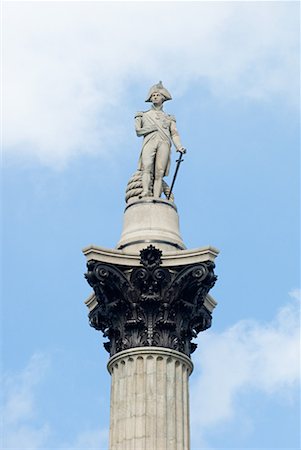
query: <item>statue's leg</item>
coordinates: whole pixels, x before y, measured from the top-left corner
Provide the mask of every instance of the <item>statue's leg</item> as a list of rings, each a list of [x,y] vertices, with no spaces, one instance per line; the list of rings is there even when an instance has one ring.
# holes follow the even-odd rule
[[[165,142],[161,142],[158,148],[156,156],[155,165],[155,175],[154,186],[153,191],[154,197],[160,197],[162,192],[162,182],[168,163],[169,160],[170,146],[169,144]]]
[[[150,196],[151,194],[151,173],[147,171],[143,171],[142,176],[142,184],[143,190],[141,194],[140,193],[140,197]]]
[[[142,162],[142,184],[143,190],[140,197],[151,196],[152,194],[152,174],[154,170],[154,161],[156,153],[156,149],[155,145],[151,145],[154,143],[147,143],[143,149],[141,160]]]

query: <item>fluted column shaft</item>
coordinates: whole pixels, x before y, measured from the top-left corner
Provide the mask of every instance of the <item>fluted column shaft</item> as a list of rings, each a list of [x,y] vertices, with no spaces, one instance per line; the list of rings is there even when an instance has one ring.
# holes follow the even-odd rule
[[[189,399],[188,380],[193,368],[190,358],[179,352],[160,347],[139,347],[119,352],[109,360],[108,369],[112,376],[111,387],[110,450],[190,450],[189,424]]]

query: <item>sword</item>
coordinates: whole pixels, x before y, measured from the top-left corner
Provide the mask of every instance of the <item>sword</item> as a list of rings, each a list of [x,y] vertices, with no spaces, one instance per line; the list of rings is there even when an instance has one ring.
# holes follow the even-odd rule
[[[167,200],[169,200],[172,193],[172,192],[175,182],[177,175],[181,162],[183,162],[183,152],[180,152],[180,156],[178,160],[176,160],[177,164],[175,171],[175,172],[170,189],[169,196],[168,194]]]

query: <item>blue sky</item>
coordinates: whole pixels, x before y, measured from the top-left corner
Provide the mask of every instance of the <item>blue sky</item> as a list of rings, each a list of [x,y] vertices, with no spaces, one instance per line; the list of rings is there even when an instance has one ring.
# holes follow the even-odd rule
[[[188,149],[175,189],[175,200],[179,211],[182,236],[188,248],[212,245],[220,249],[216,271],[219,277],[212,294],[218,302],[211,329],[198,337],[198,350],[193,355],[195,370],[190,379],[192,449],[300,449],[299,360],[299,306],[300,302],[299,247],[299,2],[46,2],[3,2],[3,160],[2,207],[2,379],[3,449],[107,449],[110,377],[106,369],[107,358],[101,335],[89,327],[84,301],[91,292],[84,279],[85,261],[80,249],[92,243],[109,248],[115,247],[121,234],[125,187],[137,164],[141,143],[134,133],[133,118],[136,111],[146,109],[145,96],[152,84],[162,80],[173,96],[173,101],[166,103],[165,110],[175,115],[184,146]]]

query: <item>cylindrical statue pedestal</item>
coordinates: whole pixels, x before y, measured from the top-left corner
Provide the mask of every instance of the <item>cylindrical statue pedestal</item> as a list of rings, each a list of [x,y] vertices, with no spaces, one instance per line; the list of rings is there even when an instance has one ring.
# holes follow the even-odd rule
[[[108,369],[112,376],[111,389],[111,409],[110,442],[109,450],[189,450],[189,401],[188,380],[193,368],[190,358],[177,351],[159,347],[140,347],[119,352],[109,360]]]
[[[161,199],[155,199],[152,197],[146,197],[142,199],[137,199],[128,203],[125,209],[124,216],[124,220],[122,234],[119,242],[117,248],[126,252],[135,253],[139,254],[140,250],[150,243],[157,245],[163,250],[170,251],[182,250],[186,248],[180,234],[178,213],[175,204],[167,200]]]

